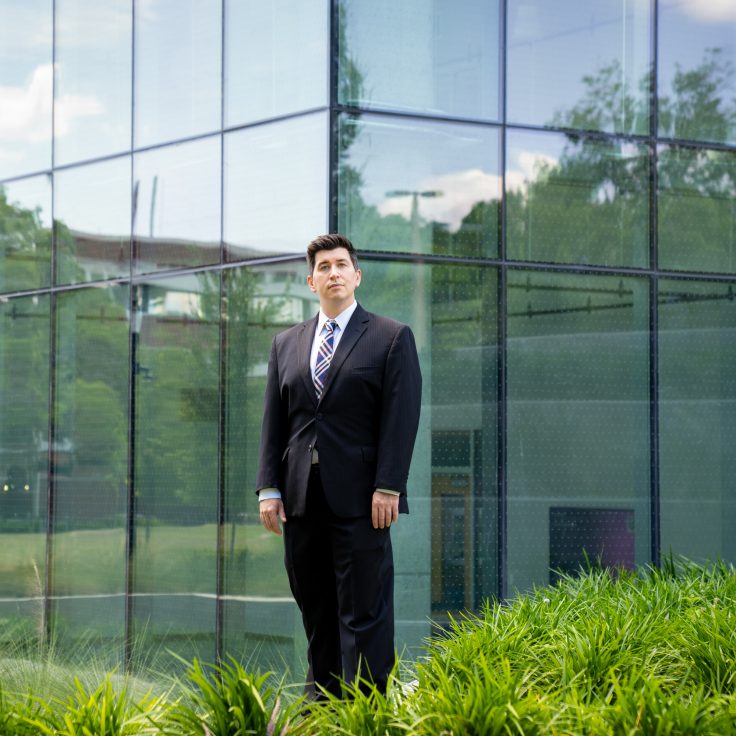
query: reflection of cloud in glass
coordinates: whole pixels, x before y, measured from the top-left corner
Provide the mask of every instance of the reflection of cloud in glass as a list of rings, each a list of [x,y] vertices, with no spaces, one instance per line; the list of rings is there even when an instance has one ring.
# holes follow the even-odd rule
[[[678,8],[685,14],[698,21],[709,23],[731,22],[736,21],[736,2],[732,0],[678,0],[674,2],[671,1],[665,4]]]
[[[417,191],[433,191],[441,193],[437,197],[422,199],[418,209],[423,219],[447,224],[450,230],[455,231],[462,225],[462,221],[469,213],[476,203],[499,199],[500,187],[500,177],[477,168],[424,178],[420,183]],[[378,211],[383,216],[398,214],[410,220],[412,205],[412,196],[409,192],[406,196],[389,196],[378,205]]]
[[[522,150],[514,156],[516,167],[507,170],[506,176],[506,186],[508,191],[525,191],[529,183],[535,181],[539,176],[540,172],[557,166],[559,162],[557,157],[542,152],[529,150]]]
[[[18,141],[29,143],[42,142],[51,138],[51,113],[53,78],[53,65],[47,64],[36,67],[27,86],[23,87],[10,86],[0,87],[0,109],[4,110],[0,122],[0,141]],[[103,110],[101,103],[94,97],[70,94],[61,96],[57,101],[57,106],[55,123],[57,136],[62,136],[70,130],[75,119],[83,116],[100,114]]]

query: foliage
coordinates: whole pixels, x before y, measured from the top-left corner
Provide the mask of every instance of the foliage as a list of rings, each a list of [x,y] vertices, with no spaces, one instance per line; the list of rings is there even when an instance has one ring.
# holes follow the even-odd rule
[[[183,701],[170,711],[168,732],[206,736],[244,736],[248,734],[281,734],[287,732],[289,721],[297,704],[287,706],[282,703],[281,688],[267,686],[273,674],[249,674],[241,664],[231,657],[228,662],[218,665],[202,665],[196,658],[188,669],[185,689],[189,701]]]
[[[162,717],[164,701],[162,696],[154,697],[148,694],[132,702],[127,696],[125,684],[118,693],[113,687],[112,676],[108,675],[98,687],[91,691],[84,686],[79,679],[75,678],[75,692],[64,704],[64,708],[59,708],[53,703],[42,703],[40,712],[37,717],[26,719],[28,723],[36,728],[37,732],[51,736],[129,736],[148,733],[158,733],[157,719]]]
[[[429,641],[425,656],[415,664],[404,663],[400,678],[395,672],[386,696],[366,682],[345,685],[346,696],[304,706],[267,673],[249,672],[233,658],[219,665],[191,662],[184,678],[166,686],[109,674],[101,677],[90,670],[70,680],[69,669],[55,664],[0,660],[0,736],[29,734],[98,735],[162,733],[174,735],[241,736],[248,734],[355,734],[361,736],[465,736],[503,734],[626,734],[711,735],[736,734],[736,569],[722,562],[704,566],[669,559],[660,567],[636,571],[589,569],[579,576],[563,576],[558,583],[505,603],[488,602],[480,613],[452,620],[446,635]]]

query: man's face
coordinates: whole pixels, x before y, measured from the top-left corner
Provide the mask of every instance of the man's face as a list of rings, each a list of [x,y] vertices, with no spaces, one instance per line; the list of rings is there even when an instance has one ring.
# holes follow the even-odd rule
[[[354,293],[361,281],[361,271],[354,268],[348,251],[344,247],[335,249],[318,251],[315,256],[314,270],[307,278],[310,289],[319,296],[320,304],[325,312],[332,311],[328,316],[334,316],[354,301]]]

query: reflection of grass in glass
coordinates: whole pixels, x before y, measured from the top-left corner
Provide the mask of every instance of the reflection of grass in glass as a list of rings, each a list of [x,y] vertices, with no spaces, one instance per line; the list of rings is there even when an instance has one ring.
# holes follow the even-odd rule
[[[45,561],[46,536],[42,533],[20,533],[4,534],[0,533],[0,548],[3,552],[0,556],[0,596],[32,596],[38,594],[35,567],[42,568]]]
[[[138,528],[138,573],[136,590],[140,592],[214,592],[217,530],[214,524],[195,526],[152,526],[148,537],[145,528]],[[125,531],[121,529],[87,529],[57,533],[54,537],[54,553],[57,560],[54,571],[55,593],[62,595],[85,595],[123,592],[125,588]],[[288,582],[283,566],[282,539],[254,525],[237,525],[232,549],[233,558],[226,563],[234,572],[230,579],[228,593],[236,595],[289,596]],[[0,595],[19,596],[37,595],[33,560],[42,563],[45,558],[45,535],[40,533],[26,534],[0,534]],[[226,554],[230,554],[230,525],[226,529]]]

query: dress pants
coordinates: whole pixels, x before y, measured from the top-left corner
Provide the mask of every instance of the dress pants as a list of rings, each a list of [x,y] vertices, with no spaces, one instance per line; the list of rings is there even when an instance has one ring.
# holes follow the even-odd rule
[[[383,693],[394,662],[393,561],[389,528],[374,530],[370,517],[343,518],[333,515],[326,501],[317,465],[313,464],[308,485],[306,512],[303,517],[290,517],[284,526],[285,564],[292,592],[301,612],[308,643],[308,671],[305,691],[310,699],[322,699],[321,687],[338,697],[342,695],[340,677],[350,684],[359,677],[373,682]]]

